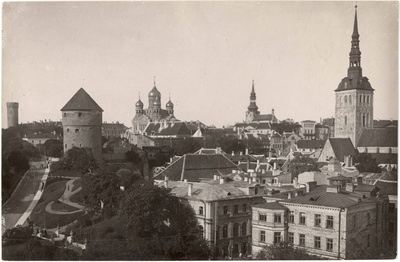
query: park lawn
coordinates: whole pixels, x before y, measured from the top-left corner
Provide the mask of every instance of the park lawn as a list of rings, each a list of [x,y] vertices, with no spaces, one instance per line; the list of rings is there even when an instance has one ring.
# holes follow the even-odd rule
[[[72,191],[74,191],[80,187],[82,186],[82,180],[83,179],[79,178],[75,180],[74,179]]]
[[[81,177],[82,175],[81,171],[79,170],[65,170],[61,169],[63,170],[58,170],[54,173],[51,175],[54,177]]]
[[[83,215],[85,213],[81,212],[67,215],[59,215],[51,214],[45,211],[45,207],[52,201],[58,200],[62,195],[65,190],[65,185],[68,179],[60,179],[56,178],[58,179],[53,179],[47,184],[45,188],[42,196],[35,208],[31,214],[30,218],[36,226],[44,227],[49,228],[56,228],[58,225],[61,226],[68,224],[74,221]]]
[[[71,196],[70,199],[71,202],[77,203],[84,206],[86,205],[83,202],[82,191],[79,191],[79,192]]]
[[[64,211],[68,212],[80,210],[80,209],[74,207],[63,203],[58,201],[55,201],[52,205],[52,209],[55,211]]]

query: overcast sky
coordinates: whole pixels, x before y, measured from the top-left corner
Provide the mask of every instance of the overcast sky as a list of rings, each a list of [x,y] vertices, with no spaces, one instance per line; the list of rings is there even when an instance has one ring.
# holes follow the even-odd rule
[[[296,121],[324,118],[334,116],[334,90],[347,74],[348,60],[354,17],[354,2],[85,2],[55,2],[29,3],[3,3],[3,58],[2,78],[3,128],[6,124],[5,105],[7,101],[19,102],[19,121],[61,120],[60,110],[80,87],[84,88],[104,110],[103,121],[120,121],[130,128],[139,92],[146,109],[148,93],[152,88],[155,75],[158,90],[162,93],[162,108],[167,103],[169,92],[175,107],[175,116],[181,120],[199,120],[206,124],[220,126],[243,121],[248,106],[252,80],[254,79],[258,106],[262,114],[270,113],[273,107],[278,119],[292,118]],[[368,77],[375,91],[374,102],[374,119],[398,119],[398,6],[397,2],[358,2],[358,26],[360,35],[361,63],[363,75]]]

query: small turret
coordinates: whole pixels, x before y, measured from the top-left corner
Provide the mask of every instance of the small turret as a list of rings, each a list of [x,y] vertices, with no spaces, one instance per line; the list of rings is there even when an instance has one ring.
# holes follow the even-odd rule
[[[174,109],[174,104],[172,102],[170,97],[169,96],[169,100],[166,105],[166,108],[169,114],[169,115],[173,115]]]

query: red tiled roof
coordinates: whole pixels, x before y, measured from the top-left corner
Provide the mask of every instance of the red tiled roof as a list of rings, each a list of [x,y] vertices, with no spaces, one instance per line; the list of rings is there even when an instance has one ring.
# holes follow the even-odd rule
[[[83,88],[80,88],[75,94],[66,104],[61,110],[62,111],[74,111],[78,110],[87,111],[99,111],[103,112],[103,110],[90,96]]]

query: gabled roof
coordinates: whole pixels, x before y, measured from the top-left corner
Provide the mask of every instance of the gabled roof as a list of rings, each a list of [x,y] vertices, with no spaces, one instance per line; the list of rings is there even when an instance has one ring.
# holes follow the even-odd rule
[[[172,181],[182,181],[185,179],[190,182],[198,182],[202,179],[213,179],[214,175],[225,175],[230,173],[234,170],[241,170],[237,166],[223,155],[221,154],[210,154],[204,155],[186,154],[174,162],[158,175],[157,174],[158,179],[163,179],[167,176]]]
[[[318,149],[323,148],[326,142],[326,140],[301,140],[297,141],[297,148],[300,149]]]
[[[149,136],[168,136],[185,135],[189,135],[191,134],[185,123],[186,122],[168,122],[164,123],[156,122],[150,122],[146,127],[144,131],[145,134]]]
[[[378,187],[374,185],[369,185],[363,184],[358,186],[353,190],[356,191],[367,192],[371,192],[377,189],[379,190],[379,188]]]
[[[188,199],[196,199],[206,201],[213,201],[225,199],[242,198],[262,198],[263,194],[255,195],[249,195],[244,191],[240,188],[259,186],[256,184],[251,185],[247,183],[234,181],[223,183],[225,184],[219,184],[219,181],[210,181],[210,183],[193,183],[192,194],[191,196],[188,196],[188,183],[176,182],[170,181],[168,187],[173,189],[170,192],[178,197],[184,197]],[[158,184],[162,186],[162,183]]]
[[[254,121],[277,121],[276,117],[274,115],[270,114],[265,114],[261,115],[256,115],[253,120]]]
[[[344,156],[350,156],[348,155],[354,156],[358,153],[357,152],[352,143],[350,139],[351,138],[329,138],[328,140],[330,143],[336,157],[340,162],[344,162]]]
[[[264,121],[263,123],[259,123],[256,128],[257,129],[270,129],[272,128],[270,123],[268,122],[265,123]]]
[[[288,210],[288,208],[287,207],[283,205],[278,202],[271,202],[269,203],[268,203],[252,205],[252,207],[265,209],[274,210]]]
[[[75,94],[66,104],[61,110],[62,111],[98,111],[103,112],[103,110],[90,96],[83,88],[80,88]]]
[[[378,128],[393,127],[391,126],[395,127],[398,127],[398,120],[373,120],[373,126],[374,128]]]
[[[369,129],[364,129],[363,128],[362,133],[357,146],[360,147],[397,147],[398,145],[397,134],[397,128],[367,128]]]
[[[385,195],[396,195],[397,197],[398,189],[398,184],[396,183],[389,183],[381,181],[376,181],[375,186],[376,186],[380,189],[379,194],[380,196]]]
[[[293,203],[307,205],[322,206],[329,207],[344,208],[353,206],[359,204],[359,202],[371,202],[376,199],[362,199],[354,194],[347,192],[342,192],[336,193],[326,192],[326,188],[329,187],[324,185],[322,186],[317,186],[317,188],[305,195],[296,197],[289,200],[282,200],[281,203]]]

